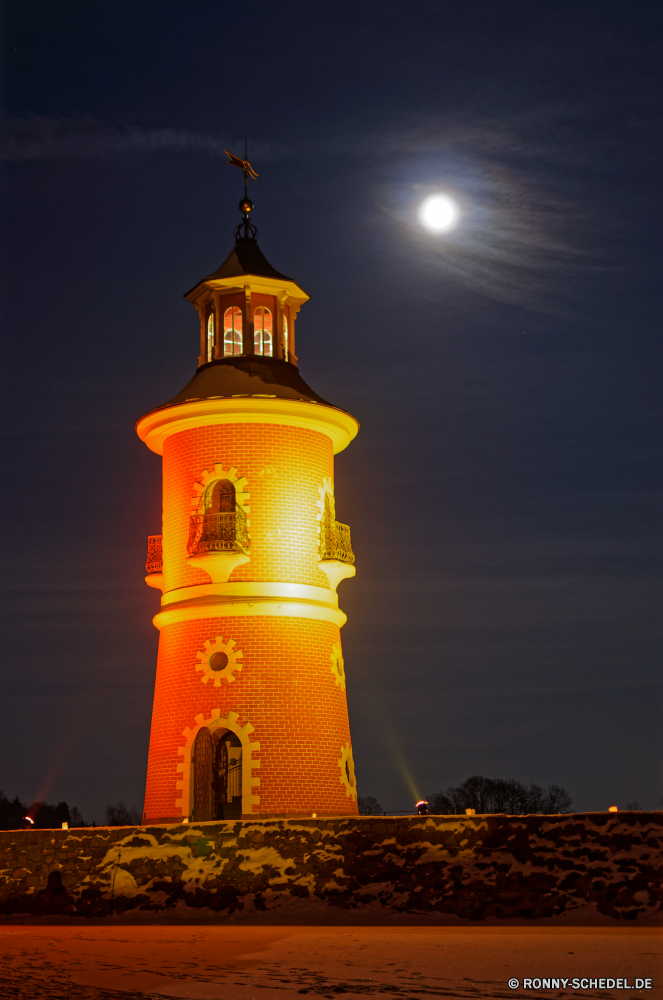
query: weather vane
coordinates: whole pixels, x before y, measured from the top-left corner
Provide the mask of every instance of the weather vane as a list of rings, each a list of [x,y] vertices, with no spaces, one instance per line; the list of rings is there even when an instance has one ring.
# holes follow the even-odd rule
[[[245,185],[244,197],[240,202],[238,207],[244,216],[243,221],[235,228],[235,239],[237,240],[242,234],[242,228],[244,237],[252,236],[255,240],[258,234],[257,228],[249,221],[249,214],[253,208],[253,203],[248,197],[248,176],[257,181],[259,175],[254,171],[247,158],[247,140],[245,136],[245,154],[243,160],[235,156],[226,150],[224,151],[228,157],[228,164],[237,167],[243,171],[244,175],[244,187]]]

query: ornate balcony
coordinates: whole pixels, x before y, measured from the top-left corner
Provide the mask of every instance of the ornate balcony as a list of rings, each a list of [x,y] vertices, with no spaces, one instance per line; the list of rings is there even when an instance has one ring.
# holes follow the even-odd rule
[[[156,535],[154,536],[148,536],[148,546],[146,564],[145,568],[148,575],[145,578],[148,585],[156,589],[162,589],[163,584],[162,561],[162,535]]]
[[[190,516],[190,524],[189,537],[187,548],[190,557],[210,552],[239,552],[248,553],[249,547],[249,541],[246,522],[246,514],[239,508],[231,512],[198,514]]]
[[[148,547],[146,565],[146,572],[149,574],[162,572],[162,535],[148,536]]]
[[[354,566],[355,558],[351,545],[350,530],[349,526],[336,521],[325,521],[321,522],[320,560],[336,560]]]
[[[320,530],[319,568],[327,577],[330,589],[335,591],[342,580],[355,575],[355,557],[351,546],[350,527],[326,515],[321,521]],[[327,512],[333,512],[333,499],[326,503]]]
[[[248,535],[246,513],[239,506],[233,512],[195,514],[190,517],[189,538],[187,548],[189,555],[188,564],[209,574],[212,583],[225,583],[235,567],[249,561],[250,540]]]

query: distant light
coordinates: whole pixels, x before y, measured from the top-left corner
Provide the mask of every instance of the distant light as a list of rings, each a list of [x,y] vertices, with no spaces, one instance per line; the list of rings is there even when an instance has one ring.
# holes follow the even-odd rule
[[[610,806],[608,809],[609,812],[618,812],[618,806]]]
[[[424,800],[419,800],[416,804],[416,808],[419,815],[428,815],[430,810],[428,801]]]
[[[26,816],[25,815],[24,820],[28,821],[31,825],[34,825],[34,821],[30,816]]]
[[[449,196],[441,194],[429,196],[421,205],[419,211],[419,218],[422,225],[434,232],[446,232],[456,227],[460,214],[457,204]]]

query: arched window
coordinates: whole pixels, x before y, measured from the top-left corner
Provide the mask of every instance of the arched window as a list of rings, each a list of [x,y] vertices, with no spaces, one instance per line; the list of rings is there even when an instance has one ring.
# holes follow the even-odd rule
[[[289,361],[289,352],[288,329],[288,321],[286,313],[284,308],[283,315],[283,356],[284,360]]]
[[[234,512],[236,507],[235,489],[233,483],[229,480],[225,479],[215,482],[209,495],[208,502],[207,512],[212,513],[227,513]]]
[[[214,799],[212,781],[213,776],[214,748],[211,733],[207,727],[202,726],[196,737],[193,748],[193,822],[199,822],[214,819]]]
[[[215,328],[214,313],[212,310],[208,316],[207,323],[206,348],[206,362],[212,361],[214,357],[215,337]]]
[[[272,319],[272,313],[268,308],[260,306],[254,310],[254,350],[255,354],[269,356],[273,356]]]
[[[241,308],[234,306],[226,309],[224,315],[224,356],[238,355],[243,353],[242,316]]]

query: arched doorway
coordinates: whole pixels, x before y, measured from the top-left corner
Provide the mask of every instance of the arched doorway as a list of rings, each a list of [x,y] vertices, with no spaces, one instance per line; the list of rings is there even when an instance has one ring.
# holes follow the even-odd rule
[[[239,738],[233,733],[227,730],[213,734],[207,726],[202,726],[198,732],[193,747],[193,821],[198,822],[216,819],[240,819],[242,815],[242,747]]]

